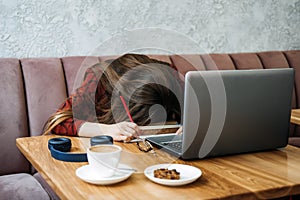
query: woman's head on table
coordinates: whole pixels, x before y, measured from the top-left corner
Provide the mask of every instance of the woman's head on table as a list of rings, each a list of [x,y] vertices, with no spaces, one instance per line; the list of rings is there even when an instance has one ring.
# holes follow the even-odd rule
[[[75,135],[91,137],[97,135],[110,135],[116,140],[129,140],[141,134],[140,126],[159,124],[164,124],[169,121],[180,123],[181,119],[182,89],[182,85],[175,70],[168,63],[149,58],[148,56],[137,54],[126,54],[118,58],[95,64],[87,70],[82,86],[75,91],[68,99],[71,106],[66,106],[66,102],[56,113],[50,117],[45,127],[45,133],[51,132],[56,134],[73,135],[68,133],[69,129],[59,133],[61,124],[66,128],[66,119],[73,119],[72,129],[76,129]],[[80,123],[76,124],[77,119]]]

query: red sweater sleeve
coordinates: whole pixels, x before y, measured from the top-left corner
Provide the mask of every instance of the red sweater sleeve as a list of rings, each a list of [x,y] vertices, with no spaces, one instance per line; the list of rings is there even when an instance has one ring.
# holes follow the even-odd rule
[[[77,131],[83,123],[87,121],[92,122],[97,122],[96,112],[95,107],[95,96],[97,88],[98,82],[99,81],[93,70],[89,69],[86,71],[84,80],[81,86],[69,97],[66,100],[58,110],[59,111],[72,109],[73,117],[63,121],[55,127],[52,131],[52,133],[62,135],[76,136],[78,135]]]

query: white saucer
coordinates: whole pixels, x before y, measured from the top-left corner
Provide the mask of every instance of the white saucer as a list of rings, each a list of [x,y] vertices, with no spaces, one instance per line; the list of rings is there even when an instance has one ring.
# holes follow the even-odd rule
[[[151,166],[145,169],[144,172],[145,176],[151,180],[152,181],[159,184],[170,186],[178,186],[188,184],[193,182],[199,178],[202,174],[202,171],[199,169],[195,167],[189,165],[177,164],[159,164],[157,165]],[[180,172],[180,179],[176,180],[172,180],[156,178],[154,176],[154,170],[158,169],[160,168],[168,168],[169,170],[174,169],[176,169],[176,171]]]
[[[89,183],[100,185],[108,185],[118,183],[125,180],[131,176],[134,171],[132,168],[124,164],[119,164],[118,168],[126,169],[130,169],[128,171],[126,170],[122,170],[116,171],[116,173],[111,177],[104,178],[102,177],[97,177],[97,173],[93,173],[93,167],[92,169],[90,165],[85,165],[81,167],[76,170],[76,175],[82,180]]]

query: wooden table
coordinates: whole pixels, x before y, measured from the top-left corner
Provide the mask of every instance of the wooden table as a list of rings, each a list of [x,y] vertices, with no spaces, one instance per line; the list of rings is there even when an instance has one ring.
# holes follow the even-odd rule
[[[123,147],[122,159],[122,163],[128,164],[139,171],[125,181],[114,185],[106,186],[93,185],[84,182],[78,178],[75,174],[76,169],[88,163],[74,163],[58,161],[52,158],[47,148],[48,139],[57,136],[35,136],[37,137],[17,138],[17,146],[26,157],[39,172],[42,176],[62,199],[121,199],[161,199],[226,199],[267,199],[274,198],[296,194],[300,194],[300,148],[289,146],[280,150],[214,158],[186,162],[176,159],[163,151],[156,151],[160,159],[155,159],[153,154],[139,152],[134,144],[115,143]],[[142,172],[145,167],[162,162],[182,163],[198,167],[202,170],[203,174],[197,181],[188,185],[176,187],[163,186],[152,182],[146,178]],[[87,148],[89,141],[87,138],[83,138],[71,137],[73,147],[71,151],[77,151],[82,152]]]
[[[300,125],[300,109],[293,109],[291,113],[291,121],[290,119],[291,123],[293,123],[299,125]]]

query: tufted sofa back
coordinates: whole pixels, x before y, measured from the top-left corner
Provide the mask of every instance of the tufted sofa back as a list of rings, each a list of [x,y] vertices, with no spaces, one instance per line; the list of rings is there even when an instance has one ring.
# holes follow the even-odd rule
[[[0,156],[1,162],[0,171],[0,175],[21,172],[30,172],[30,165],[17,149],[15,145],[15,139],[19,137],[34,136],[40,135],[44,124],[47,119],[79,84],[83,77],[86,68],[100,61],[118,57],[116,56],[107,56],[93,57],[79,56],[75,57],[51,58],[28,58],[24,59],[8,58],[0,58],[0,87],[1,91],[0,98],[1,111],[0,118]],[[149,56],[172,64],[178,71],[182,78],[188,70],[232,70],[255,69],[282,68],[295,68],[295,85],[293,95],[292,108],[300,108],[300,50],[293,50],[291,51],[281,51],[265,52],[247,53],[191,55],[151,55]],[[300,126],[291,125],[290,132],[291,136],[300,136]]]

